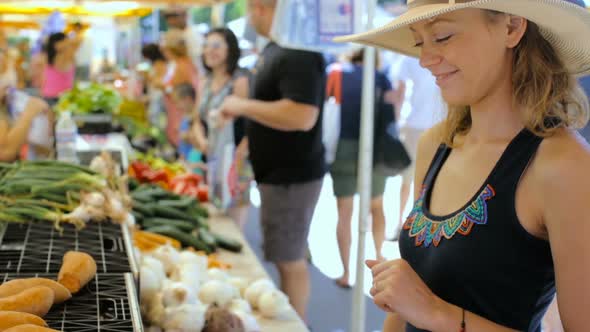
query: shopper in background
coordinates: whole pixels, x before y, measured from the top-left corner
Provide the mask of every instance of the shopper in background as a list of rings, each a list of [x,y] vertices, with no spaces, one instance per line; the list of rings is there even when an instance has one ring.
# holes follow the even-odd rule
[[[69,37],[62,33],[56,33],[49,36],[46,46],[47,62],[44,68],[41,90],[41,96],[52,106],[57,103],[58,99],[62,93],[73,88],[74,83],[76,66],[75,59],[76,53],[82,41],[80,33],[74,33]]]
[[[5,162],[9,162],[17,160],[24,145],[27,144],[27,140],[35,118],[39,115],[44,114],[47,118],[47,128],[42,129],[49,137],[53,132],[53,112],[50,111],[47,103],[40,98],[32,97],[27,97],[27,101],[17,106],[15,100],[15,88],[7,85],[3,82],[0,82],[0,161]],[[41,133],[36,133],[37,137]],[[39,149],[38,154],[42,152]],[[46,155],[49,152],[45,151]]]
[[[446,120],[425,133],[420,140],[416,165],[414,209],[404,225],[400,240],[401,259],[387,262],[367,261],[373,275],[372,295],[376,304],[388,314],[383,331],[540,331],[541,319],[556,294],[565,331],[588,331],[587,309],[590,305],[590,206],[590,147],[574,129],[588,123],[589,110],[588,99],[581,90],[574,75],[588,73],[590,66],[590,48],[585,38],[590,32],[590,13],[565,1],[491,0],[487,1],[446,2],[414,1],[406,13],[390,24],[394,29],[379,29],[344,40],[376,44],[420,57],[420,63],[435,76],[444,98],[451,107]]]
[[[213,173],[214,188],[223,188],[228,186],[228,179],[225,173],[222,161],[226,153],[227,148],[237,149],[236,156],[241,157],[245,163],[248,149],[247,142],[240,127],[242,119],[237,119],[224,123],[212,120],[227,97],[234,96],[241,98],[249,98],[249,81],[247,76],[237,67],[241,54],[237,38],[231,30],[226,28],[212,29],[205,37],[202,59],[202,64],[207,76],[200,83],[198,103],[198,121],[194,122],[195,142],[198,148],[206,154],[209,165],[208,171]],[[249,190],[244,190],[231,205],[229,213],[242,229],[247,219],[249,203]],[[219,196],[222,190],[216,190],[213,194]],[[245,168],[248,164],[242,164]]]
[[[148,44],[142,47],[142,56],[149,61],[151,65],[151,69],[148,74],[146,85],[147,85],[148,105],[148,117],[150,124],[158,128],[163,129],[166,127],[166,119],[164,105],[164,93],[161,88],[163,85],[167,70],[167,64],[166,59],[157,44]]]
[[[353,209],[354,196],[357,192],[358,162],[362,99],[364,49],[359,49],[348,55],[348,62],[333,64],[327,74],[336,78],[340,75],[333,76],[341,72],[341,81],[335,84],[341,84],[342,97],[341,110],[340,137],[335,159],[330,168],[334,192],[337,199],[338,215],[337,236],[339,249],[344,271],[343,275],[336,281],[337,285],[344,288],[349,288],[349,267],[351,240],[351,225]],[[383,206],[383,197],[387,176],[375,170],[372,179],[372,199],[371,204],[372,230],[377,259],[382,261],[383,257],[381,251],[385,237],[385,218]],[[392,92],[392,85],[383,73],[376,71],[375,82],[376,96],[381,100],[375,100],[376,109],[385,104],[385,96]],[[380,68],[377,63],[376,68]]]
[[[179,129],[183,114],[177,109],[173,100],[172,92],[174,91],[174,87],[181,84],[190,84],[197,88],[198,84],[198,71],[188,56],[187,49],[187,43],[181,30],[174,29],[166,32],[161,43],[161,48],[164,55],[168,61],[168,66],[167,71],[162,83],[159,87],[163,89],[165,93],[165,104],[167,115],[167,126],[166,131],[168,138],[173,145],[178,146],[179,142]]]
[[[261,224],[263,229],[265,258],[276,264],[280,275],[282,289],[289,297],[292,305],[304,320],[311,287],[305,257],[309,228],[319,196],[325,172],[324,154],[320,116],[324,98],[325,72],[324,60],[322,54],[284,48],[271,41],[261,53],[256,67],[251,100],[231,96],[226,98],[220,109],[224,117],[232,119],[242,116],[248,119],[246,131],[250,148],[250,157],[261,194]],[[248,5],[248,15],[250,21],[260,35],[269,38],[277,0],[249,0]]]
[[[406,208],[410,195],[414,178],[415,165],[419,138],[426,130],[431,128],[442,119],[446,106],[440,94],[440,90],[436,85],[433,75],[426,69],[422,68],[418,60],[407,56],[404,56],[390,69],[390,78],[396,82],[398,91],[402,91],[401,98],[400,137],[413,162],[402,174],[402,182],[400,192],[400,206],[399,219],[394,230],[393,241],[398,239]]]
[[[197,93],[192,85],[187,83],[176,86],[173,95],[173,97],[178,109],[183,112],[183,118],[180,125],[180,142],[177,150],[180,157],[183,161],[188,161],[192,154],[199,153],[199,162],[201,154],[200,151],[196,150],[191,141],[194,141],[191,136],[192,135],[191,131],[195,117],[192,111],[195,109],[197,98]]]

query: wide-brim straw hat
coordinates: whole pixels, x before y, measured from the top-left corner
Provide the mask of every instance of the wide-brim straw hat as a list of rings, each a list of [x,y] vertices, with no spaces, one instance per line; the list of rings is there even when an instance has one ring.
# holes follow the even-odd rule
[[[414,46],[415,42],[409,26],[420,21],[430,19],[440,15],[463,9],[474,8],[498,11],[523,17],[538,25],[543,36],[556,49],[569,73],[576,75],[585,75],[590,74],[590,14],[586,9],[564,0],[408,0],[408,10],[388,24],[384,26],[362,33],[336,38],[337,42],[353,42],[391,50],[406,55],[418,57],[420,53],[420,49]]]

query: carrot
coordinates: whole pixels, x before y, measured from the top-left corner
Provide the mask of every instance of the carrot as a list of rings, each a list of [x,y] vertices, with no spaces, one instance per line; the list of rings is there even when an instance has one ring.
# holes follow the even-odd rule
[[[4,331],[5,332],[61,332],[50,328],[38,326],[30,324],[23,324],[25,325],[21,325],[10,328]]]
[[[48,313],[54,302],[54,291],[50,288],[42,286],[37,286],[21,292],[15,295],[3,298],[0,298],[0,311],[15,311],[28,313],[42,317]]]
[[[66,301],[72,297],[70,291],[61,284],[55,281],[49,279],[43,278],[29,278],[25,279],[17,279],[6,282],[0,285],[0,298],[6,297],[10,296],[15,295],[27,289],[37,286],[44,286],[50,288],[54,291],[54,304],[58,304]]]
[[[0,311],[0,332],[2,332],[12,327],[25,324],[31,324],[39,326],[47,326],[46,322],[41,318],[37,316],[31,314],[19,312],[11,311]]]
[[[70,251],[66,253],[63,259],[63,263],[58,275],[58,282],[67,288],[73,294],[75,294],[91,280],[95,277],[97,270],[96,263],[92,257],[86,253]]]

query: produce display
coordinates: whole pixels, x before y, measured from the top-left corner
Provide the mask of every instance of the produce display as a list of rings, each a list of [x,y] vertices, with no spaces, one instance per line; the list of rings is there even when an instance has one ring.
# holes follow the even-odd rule
[[[180,251],[167,243],[141,255],[140,284],[140,294],[141,308],[145,324],[151,326],[147,331],[214,332],[226,331],[241,332],[254,332],[261,331],[258,321],[261,317],[268,319],[285,319],[291,309],[287,298],[269,279],[250,280],[231,276],[231,269],[222,269],[210,266],[210,261],[206,255],[188,250]]]
[[[48,328],[43,318],[50,310],[53,305],[62,303],[69,300],[96,275],[96,263],[88,254],[80,252],[68,252],[64,257],[62,267],[59,274],[58,281],[42,278],[27,278],[8,281],[0,285],[0,332],[39,331],[56,331]]]
[[[131,191],[133,214],[136,224],[142,227],[147,232],[134,235],[136,243],[140,249],[147,250],[165,240],[155,238],[151,236],[150,240],[156,244],[149,244],[146,234],[155,233],[173,239],[169,244],[175,246],[191,247],[209,254],[220,248],[234,252],[240,252],[242,248],[242,243],[226,237],[221,234],[217,234],[211,231],[207,221],[209,215],[208,210],[193,197],[180,195],[153,184],[142,184]]]
[[[71,223],[82,229],[90,220],[98,221],[109,220],[119,223],[133,223],[132,217],[129,213],[131,201],[127,193],[126,179],[117,175],[116,171],[117,167],[108,153],[104,153],[93,160],[90,168],[56,161],[26,161],[10,164],[0,164],[0,221],[21,223],[32,220],[53,222],[58,230],[61,223]]]
[[[156,184],[175,193],[175,194],[193,197],[200,202],[207,202],[209,199],[208,194],[209,190],[207,185],[205,185],[201,176],[197,174],[187,172],[186,168],[181,163],[168,163],[162,159],[150,157],[141,160],[137,160],[132,163],[129,168],[129,175],[140,183],[151,183]]]
[[[92,114],[112,114],[117,112],[118,108],[122,101],[121,95],[116,91],[104,85],[93,83],[86,87],[81,87],[80,85],[76,85],[73,89],[63,94],[60,98],[55,108],[58,112],[69,111],[73,114],[83,115]]]

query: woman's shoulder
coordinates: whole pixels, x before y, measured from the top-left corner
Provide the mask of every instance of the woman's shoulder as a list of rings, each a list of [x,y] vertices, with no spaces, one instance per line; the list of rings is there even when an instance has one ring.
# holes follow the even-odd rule
[[[583,182],[590,183],[590,145],[580,134],[573,130],[564,128],[558,130],[551,136],[544,139],[540,145],[534,161],[534,167],[537,180],[541,183],[543,188],[554,188],[553,184],[558,181],[561,183],[570,183]]]

